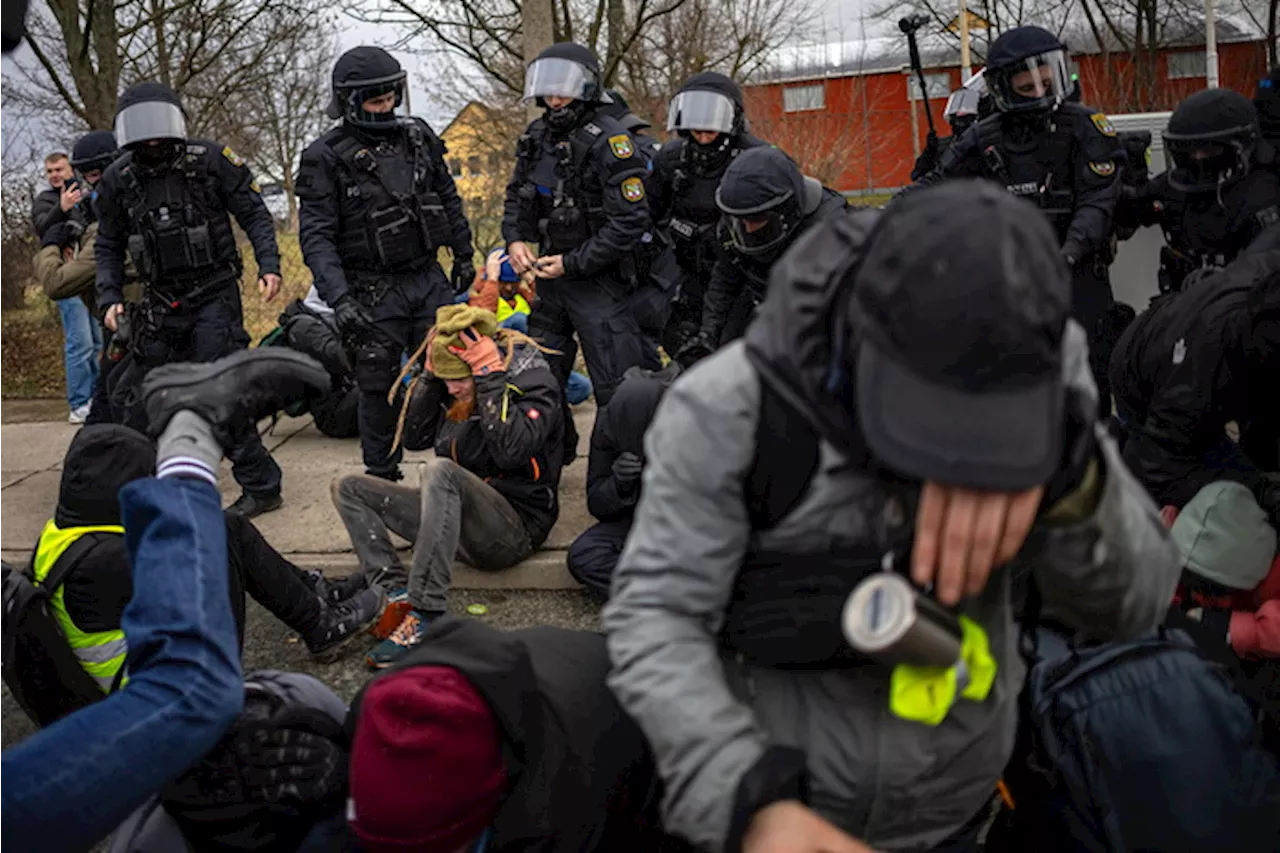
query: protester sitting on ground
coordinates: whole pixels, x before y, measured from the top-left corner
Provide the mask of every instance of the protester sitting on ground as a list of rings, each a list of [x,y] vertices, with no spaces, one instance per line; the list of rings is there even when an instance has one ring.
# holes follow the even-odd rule
[[[0,789],[0,830],[5,850],[87,850],[214,746],[243,707],[243,688],[231,592],[226,529],[216,485],[218,464],[236,434],[279,408],[282,398],[328,382],[323,369],[298,353],[253,349],[204,365],[174,364],[151,372],[144,394],[153,434],[159,435],[156,479],[140,479],[122,488],[116,518],[125,527],[135,592],[120,623],[128,643],[128,681],[108,698],[66,716],[2,753],[2,775],[11,781]]]
[[[1220,481],[1207,485],[1180,511],[1169,512],[1172,536],[1183,557],[1183,581],[1177,594],[1180,608],[1205,626],[1213,636],[1226,643],[1243,659],[1280,658],[1280,553],[1277,549],[1277,533],[1249,490],[1238,482]]]
[[[598,412],[592,433],[587,476],[587,509],[598,522],[577,537],[567,552],[567,567],[570,574],[600,601],[607,600],[614,571],[630,530],[639,495],[644,456],[643,440],[662,396],[681,371],[678,363],[672,362],[661,371],[650,371],[637,367],[628,370],[608,406]]]
[[[536,275],[519,276],[511,265],[504,247],[499,247],[490,252],[472,287],[463,297],[471,306],[494,312],[501,327],[527,334],[529,317],[536,298]],[[566,401],[571,406],[579,405],[591,396],[593,386],[589,378],[575,369],[570,374],[564,388]]]
[[[330,373],[330,389],[322,394],[312,393],[306,398],[290,401],[283,411],[294,418],[311,414],[318,431],[332,438],[353,438],[358,436],[357,408],[359,395],[349,354],[334,320],[332,311],[318,311],[307,300],[294,300],[279,317],[279,325],[265,336],[259,346],[283,345],[314,358]]]
[[[663,846],[657,820],[658,783],[645,738],[604,685],[609,660],[602,635],[540,626],[505,634],[474,620],[448,617],[425,627],[422,644],[388,673],[377,676],[354,700],[346,728],[353,731],[348,816],[351,829],[367,853],[537,850],[543,853],[622,853],[677,849]]]
[[[1095,420],[1097,402],[1083,330],[1071,317],[1071,282],[1051,227],[1000,186],[963,180],[923,190],[888,210],[845,213],[814,225],[773,269],[768,297],[748,334],[689,371],[666,395],[645,438],[645,477],[635,521],[602,616],[613,666],[609,684],[650,740],[665,786],[665,829],[707,850],[972,850],[1012,748],[1023,669],[1017,650],[1012,578],[1031,573],[1047,609],[1084,639],[1130,637],[1152,629],[1166,613],[1178,575],[1177,554],[1151,502],[1121,462],[1113,441]]]
[[[131,482],[144,478],[154,465],[155,453],[150,439],[122,425],[87,425],[73,440],[64,461],[57,508],[36,543],[32,566],[37,583],[68,561],[74,566],[51,598],[56,620],[83,667],[106,695],[119,686],[128,646],[122,627],[123,613],[136,592],[117,493]],[[233,612],[243,633],[246,592],[280,620],[300,634],[310,653],[333,656],[378,618],[382,605],[381,591],[367,588],[361,579],[327,582],[319,572],[307,573],[294,566],[270,546],[250,521],[232,513],[224,515]]]
[[[1235,262],[1186,286],[1182,292],[1162,296],[1125,331],[1109,364],[1124,462],[1160,505],[1182,508],[1207,484],[1226,478],[1247,485],[1275,525],[1280,523],[1280,485],[1267,479],[1244,448],[1276,444],[1280,410],[1280,336],[1280,224],[1267,229]],[[1239,444],[1226,435],[1226,425],[1234,421],[1242,431]]]
[[[508,568],[528,557],[545,539],[559,515],[558,488],[563,457],[563,399],[561,389],[538,346],[528,337],[498,326],[494,313],[463,304],[439,308],[437,321],[406,371],[416,369],[425,352],[425,374],[409,388],[402,417],[404,445],[412,450],[433,447],[436,455],[421,467],[420,487],[416,489],[361,474],[342,476],[331,485],[333,498],[365,575],[391,592],[388,613],[404,615],[398,624],[385,617],[374,634],[391,634],[366,657],[370,666],[384,669],[421,642],[427,625],[444,614],[454,559],[488,572]],[[392,532],[414,543],[413,561],[407,575],[390,538]]]

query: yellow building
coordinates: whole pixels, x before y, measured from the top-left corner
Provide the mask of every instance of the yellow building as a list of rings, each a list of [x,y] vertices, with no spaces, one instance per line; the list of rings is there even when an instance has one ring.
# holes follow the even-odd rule
[[[495,108],[473,101],[465,105],[454,118],[439,134],[447,146],[446,160],[452,174],[473,232],[476,250],[481,254],[501,243],[501,223],[504,193],[514,168],[516,140],[523,131],[525,114],[519,107]]]

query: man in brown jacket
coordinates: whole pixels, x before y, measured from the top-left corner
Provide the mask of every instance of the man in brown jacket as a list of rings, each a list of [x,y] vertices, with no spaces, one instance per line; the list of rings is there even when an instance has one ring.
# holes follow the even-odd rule
[[[95,188],[105,169],[117,156],[117,147],[111,131],[91,131],[75,142],[71,162],[80,179],[82,194],[78,207],[80,215],[51,224],[41,233],[41,248],[34,261],[34,272],[46,295],[55,301],[79,297],[88,309],[90,323],[100,329],[96,306],[94,249],[98,226],[94,208]],[[96,370],[92,390],[92,404],[73,411],[73,423],[76,416],[91,423],[104,422],[110,419],[106,396],[106,377],[115,363],[105,355],[110,348],[110,334],[108,330],[100,368]]]

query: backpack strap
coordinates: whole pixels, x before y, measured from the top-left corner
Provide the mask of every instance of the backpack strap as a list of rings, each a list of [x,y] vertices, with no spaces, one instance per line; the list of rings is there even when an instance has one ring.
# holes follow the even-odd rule
[[[757,531],[771,529],[797,505],[818,467],[820,459],[820,441],[813,428],[782,396],[771,390],[769,382],[761,380],[761,406],[755,434],[756,452],[746,485],[746,500],[752,528]]]
[[[73,571],[79,568],[80,559],[93,547],[97,544],[95,540],[90,540],[94,533],[86,533],[71,543],[55,562],[43,582],[33,582],[40,589],[44,591],[47,596],[51,598],[63,584]]]

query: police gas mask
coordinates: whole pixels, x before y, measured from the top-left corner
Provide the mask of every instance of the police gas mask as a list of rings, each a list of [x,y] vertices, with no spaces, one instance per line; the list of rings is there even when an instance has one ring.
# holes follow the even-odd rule
[[[1222,187],[1235,183],[1249,173],[1252,158],[1253,144],[1241,138],[1227,138],[1214,140],[1172,139],[1166,136],[1165,147],[1174,167],[1169,171],[1169,183],[1173,188],[1190,193],[1218,192]]]
[[[689,167],[691,173],[700,177],[713,176],[722,171],[732,156],[732,137],[723,133],[718,134],[713,141],[705,143],[699,141],[689,132],[682,130],[680,134],[684,140],[682,148],[682,158]]]

